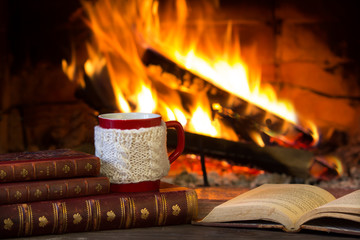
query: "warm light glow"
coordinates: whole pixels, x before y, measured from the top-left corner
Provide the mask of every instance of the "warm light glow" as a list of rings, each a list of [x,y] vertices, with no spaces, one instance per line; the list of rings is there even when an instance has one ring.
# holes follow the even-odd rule
[[[196,132],[199,133],[206,135],[209,135],[214,137],[217,135],[217,131],[215,127],[213,126],[211,121],[208,116],[210,116],[199,106],[194,112],[192,116],[191,123],[191,124]]]
[[[183,126],[186,126],[187,122],[186,116],[184,114],[181,110],[175,107],[173,111],[176,117],[176,120],[180,122]]]
[[[315,124],[311,121],[307,121],[306,126],[311,132],[311,134],[314,140],[313,141],[311,146],[315,146],[319,143],[320,139],[319,133],[317,128]]]
[[[318,179],[328,180],[342,176],[344,172],[344,168],[342,163],[340,159],[338,157],[329,155],[327,156],[319,156],[314,159],[312,164],[310,167],[309,171],[312,176]]]
[[[221,109],[221,105],[217,103],[213,103],[215,104],[212,104],[212,109],[215,110],[220,110]]]
[[[105,0],[94,2],[83,1],[85,11],[88,15],[87,23],[94,33],[94,39],[88,47],[89,58],[86,62],[84,67],[87,75],[92,76],[97,73],[106,65],[119,110],[126,112],[132,111],[151,112],[156,112],[163,115],[164,119],[175,119],[181,122],[187,131],[192,131],[216,137],[238,140],[234,130],[212,116],[210,102],[206,93],[207,89],[200,89],[188,99],[184,106],[183,93],[188,93],[186,89],[172,73],[163,72],[159,66],[144,66],[141,59],[143,53],[148,47],[163,55],[183,68],[209,82],[216,87],[235,95],[294,123],[297,121],[294,109],[290,103],[279,99],[272,87],[261,83],[261,70],[256,60],[256,48],[250,49],[252,53],[245,59],[242,55],[238,31],[232,22],[216,24],[211,12],[216,13],[217,11],[212,1],[208,1],[209,6],[201,6],[191,11],[186,0],[166,1],[149,0],[137,1],[115,1]],[[199,107],[197,102],[207,102]],[[205,13],[205,9],[213,9]]]
[[[85,73],[91,78],[93,78],[96,74],[100,74],[101,72],[104,68],[106,64],[106,60],[101,54],[96,52],[95,50],[91,45],[87,44],[87,48],[89,57],[85,63],[84,66]]]
[[[85,83],[83,77],[83,76],[81,73],[77,72],[76,57],[75,53],[73,50],[70,64],[64,59],[62,59],[62,69],[68,78],[70,80],[76,83],[83,88],[85,87]]]
[[[152,91],[147,87],[144,84],[141,89],[141,92],[138,93],[137,98],[138,105],[136,109],[137,112],[154,112],[156,108],[156,102],[155,97],[153,97]]]
[[[97,73],[99,73],[104,66],[105,66],[106,62],[104,58],[100,59],[95,59],[99,61],[94,62],[89,59],[85,62],[84,66],[85,72],[88,76],[92,77],[93,76]]]
[[[334,167],[337,171],[340,177],[341,176],[342,176],[344,172],[344,168],[342,163],[340,159],[334,156],[330,156],[327,158],[329,161]]]
[[[217,159],[206,158],[205,160],[208,173],[209,172],[216,172],[219,176],[223,176],[229,173],[232,173],[238,176],[251,178],[259,175],[264,174],[264,171],[244,166],[239,166],[230,164],[225,161],[220,161]],[[199,175],[201,180],[203,179],[202,176],[203,172],[202,171],[201,162],[199,156],[191,154],[187,154],[179,157],[171,166],[168,176],[173,177],[177,176],[183,172],[194,173]]]
[[[265,146],[265,144],[259,132],[255,131],[251,131],[249,134],[249,135],[252,139],[258,146],[263,147]]]
[[[203,77],[216,86],[229,92],[258,106],[286,119],[291,122],[296,123],[296,115],[292,106],[289,102],[283,101],[278,101],[274,90],[269,86],[262,88],[258,85],[255,85],[251,91],[250,87],[248,74],[245,63],[239,62],[231,63],[220,60],[212,62],[208,62],[195,54],[192,50],[184,56],[180,55],[176,50],[174,54],[176,62],[183,62],[186,68]]]
[[[71,81],[72,80],[74,79],[75,71],[76,66],[74,61],[72,61],[69,65],[68,63],[64,58],[62,61],[62,69],[63,71]]]
[[[198,19],[198,32],[189,36],[192,32],[187,28],[186,19],[188,11],[187,2],[183,0],[177,1],[177,14],[181,14],[175,21],[177,27],[159,28],[159,19],[158,15],[153,15],[154,22],[146,22],[146,29],[139,25],[137,30],[139,30],[147,43],[160,52],[192,72],[204,78],[216,86],[253,103],[258,106],[286,119],[291,122],[296,123],[296,115],[292,105],[288,102],[277,99],[275,92],[270,86],[261,86],[261,82],[259,78],[260,74],[253,74],[252,78],[249,73],[248,67],[241,58],[241,54],[239,44],[239,40],[237,36],[233,36],[232,23],[227,24],[224,42],[216,41],[213,37],[218,33],[210,31],[214,28],[208,27],[204,33],[204,19]],[[204,38],[203,42],[199,42],[199,37]],[[159,33],[161,34],[153,34],[153,32]],[[152,7],[158,7],[157,4]],[[141,31],[145,29],[149,31]],[[152,11],[156,13],[159,11]]]
[[[167,116],[169,120],[176,120],[176,118],[174,113],[169,107],[165,107],[166,113]]]
[[[118,92],[117,97],[117,104],[120,110],[125,113],[131,112],[130,106],[129,105],[125,98],[123,96],[121,92]]]

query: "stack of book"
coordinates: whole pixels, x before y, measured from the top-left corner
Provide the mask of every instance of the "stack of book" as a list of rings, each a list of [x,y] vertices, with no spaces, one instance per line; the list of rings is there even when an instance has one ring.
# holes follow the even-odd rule
[[[189,223],[197,217],[197,196],[195,190],[162,183],[159,191],[153,192],[127,193],[111,193],[109,179],[100,175],[100,160],[96,156],[68,149],[60,149],[46,151],[6,154],[0,155],[0,238],[79,232],[140,227],[147,227]]]

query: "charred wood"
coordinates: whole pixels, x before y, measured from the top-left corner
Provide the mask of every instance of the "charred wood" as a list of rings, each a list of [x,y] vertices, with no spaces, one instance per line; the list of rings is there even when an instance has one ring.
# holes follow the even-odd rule
[[[185,134],[185,146],[184,153],[198,154],[219,159],[224,159],[228,161],[232,164],[251,167],[263,170],[269,172],[280,173],[284,173],[294,177],[305,178],[309,177],[309,167],[314,157],[312,153],[307,151],[296,149],[280,147],[260,147],[254,144],[235,142],[222,139],[214,138],[187,132]],[[169,148],[176,148],[176,132],[169,128],[167,142]]]
[[[146,49],[142,57],[143,64],[148,68],[149,75],[157,75],[163,77],[154,77],[155,81],[159,81],[171,89],[177,89],[191,95],[196,95],[202,92],[206,93],[212,107],[213,113],[225,119],[225,121],[231,122],[235,125],[244,124],[252,129],[260,131],[286,145],[297,148],[307,148],[311,147],[314,141],[311,130],[306,129],[299,125],[297,125],[275,115],[220,88],[180,66],[167,58],[151,49]],[[244,139],[243,127],[235,127],[239,135]]]

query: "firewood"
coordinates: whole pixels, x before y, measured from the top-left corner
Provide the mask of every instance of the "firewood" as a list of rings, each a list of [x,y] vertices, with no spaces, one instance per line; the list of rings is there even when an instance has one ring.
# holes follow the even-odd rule
[[[244,143],[225,140],[187,132],[185,132],[185,146],[184,153],[198,154],[219,159],[225,159],[232,164],[257,168],[268,172],[281,173],[289,174],[288,175],[305,179],[305,178],[309,177],[309,167],[313,160],[314,154],[308,151],[298,149],[279,147],[260,147],[251,143]],[[176,148],[176,132],[169,128],[167,142],[169,148]]]
[[[170,89],[177,90],[196,97],[201,92],[206,94],[213,108],[213,112],[228,121],[234,122],[233,124],[246,122],[245,126],[249,126],[262,132],[284,144],[297,148],[307,148],[311,147],[314,140],[311,131],[288,121],[251,103],[244,100],[214,85],[202,78],[184,68],[162,55],[151,49],[146,49],[143,54],[142,60],[148,71],[150,78],[166,86]],[[241,134],[238,129],[238,134]]]

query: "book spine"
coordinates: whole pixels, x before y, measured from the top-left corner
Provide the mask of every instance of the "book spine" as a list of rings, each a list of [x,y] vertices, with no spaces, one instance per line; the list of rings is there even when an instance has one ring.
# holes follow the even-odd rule
[[[0,184],[0,204],[8,204],[29,202],[59,199],[103,194],[109,193],[110,185],[109,179],[106,177],[89,177],[85,178],[78,178],[54,180],[15,183]]]
[[[197,209],[197,198],[194,190],[187,190],[178,192],[164,193],[130,194],[126,196],[117,194],[111,194],[88,198],[76,198],[59,201],[52,201],[36,202],[29,204],[20,204],[4,205],[0,206],[0,238],[55,234],[74,232],[96,231],[103,230],[158,226],[190,223],[190,221],[196,217]]]
[[[82,177],[95,176],[99,175],[100,171],[100,162],[99,158],[95,157],[88,157],[86,158],[62,159],[43,161],[29,161],[17,163],[12,161],[4,162],[0,165],[0,183],[9,182],[27,181],[34,180],[56,179],[65,178]]]

